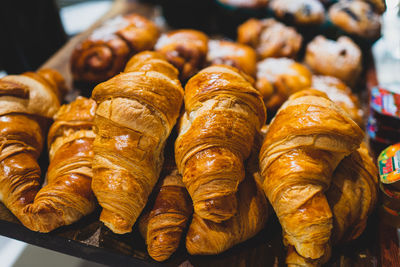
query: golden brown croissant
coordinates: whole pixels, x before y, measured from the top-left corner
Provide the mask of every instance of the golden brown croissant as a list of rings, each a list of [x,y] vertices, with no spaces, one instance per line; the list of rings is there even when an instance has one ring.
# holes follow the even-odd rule
[[[232,66],[254,77],[256,73],[256,63],[257,59],[255,51],[249,46],[233,42],[222,40],[210,40],[208,43],[208,48],[207,61],[209,65],[222,64]]]
[[[183,181],[193,201],[195,213],[202,218],[218,222],[229,219],[236,213],[237,207],[236,191],[240,182],[244,179],[245,173],[243,162],[249,157],[255,134],[259,132],[266,119],[266,111],[260,94],[245,77],[240,74],[237,69],[228,66],[216,65],[204,69],[187,82],[185,89],[185,112],[181,119],[180,132],[175,144],[175,156],[178,168],[183,177]]]
[[[146,242],[149,255],[154,259],[158,261],[163,261],[169,258],[175,252],[179,245],[182,238],[182,234],[186,231],[188,221],[193,212],[193,206],[189,195],[186,190],[181,177],[176,168],[160,181],[160,187],[155,190],[156,199],[150,206],[150,210],[146,211],[141,217],[139,221],[139,229]]]
[[[91,189],[92,169],[93,150],[92,146],[95,136],[92,129],[96,106],[95,102],[86,98],[78,97],[79,98],[70,104],[62,106],[55,116],[55,121],[50,129],[48,138],[50,163],[47,175],[47,184],[38,193],[35,198],[33,203],[25,207],[24,214],[27,218],[24,222],[25,226],[34,231],[49,232],[61,226],[68,225],[80,219],[81,217],[90,213],[94,210],[96,201]]]
[[[343,159],[335,171],[332,178],[332,182],[329,189],[326,193],[329,205],[333,214],[333,226],[331,240],[332,244],[338,244],[356,239],[365,229],[368,216],[370,215],[376,203],[377,197],[378,172],[376,166],[367,149],[363,142],[360,148],[349,156]],[[329,259],[329,255],[324,255],[324,259],[312,260],[304,258],[298,255],[293,247],[289,247],[286,263],[290,266],[318,266]]]
[[[289,27],[273,19],[264,19],[260,20],[252,18],[247,21],[238,27],[238,43],[247,44],[255,49],[259,58],[264,59],[270,57],[286,57],[295,58],[301,47],[302,37],[293,27]]]
[[[275,112],[291,94],[304,89],[308,89],[311,85],[312,77],[312,73],[303,65],[294,61],[294,60],[287,58],[268,58],[257,63],[257,75],[256,88],[259,89],[262,95],[266,106],[269,111]]]
[[[71,70],[75,81],[92,82],[102,82],[121,72],[129,58],[134,54],[142,51],[152,49],[156,42],[159,35],[159,31],[156,25],[151,21],[137,14],[130,14],[123,16],[119,16],[103,24],[100,28],[96,30],[84,41],[76,47],[71,56]]]
[[[37,160],[42,150],[45,135],[52,117],[56,113],[60,106],[60,101],[58,96],[62,96],[58,88],[65,88],[64,82],[60,74],[52,70],[42,70],[37,73],[25,73],[21,75],[10,75],[0,79],[0,195],[0,199],[5,205],[22,223],[26,219],[23,210],[26,205],[32,202],[36,194],[40,188],[40,178],[41,172]]]
[[[333,172],[342,159],[358,148],[363,138],[363,132],[355,122],[342,110],[329,100],[325,94],[316,90],[305,90],[294,94],[289,99],[280,109],[269,126],[260,154],[260,165],[264,191],[273,207],[282,226],[286,243],[295,247],[300,255],[307,258],[317,259],[328,253],[330,249],[329,241],[332,227],[332,213],[324,193],[330,185]]]
[[[206,59],[208,48],[208,37],[200,31],[186,29],[188,30],[175,30],[162,35],[155,46],[155,50],[166,56],[167,60],[179,70],[181,80],[185,81],[197,72],[204,64]]]
[[[240,185],[237,193],[238,203],[238,210],[237,214],[228,220],[220,223],[216,223],[202,218],[194,213],[186,238],[186,248],[190,254],[218,254],[227,250],[237,244],[249,239],[258,233],[264,226],[268,217],[268,210],[267,201],[261,188],[259,182],[259,172],[257,159],[258,149],[254,149],[258,145],[255,145],[249,159],[246,171],[246,177]]]
[[[363,127],[363,111],[358,100],[357,96],[352,93],[351,89],[338,79],[334,77],[328,76],[317,75],[313,75],[312,80],[312,88],[326,93],[328,97],[350,115],[351,118],[361,127]]]
[[[157,181],[163,162],[162,154],[166,140],[170,133],[178,117],[183,98],[183,90],[178,79],[178,71],[159,54],[155,52],[142,52],[133,57],[128,63],[124,72],[95,87],[92,96],[96,101],[98,105],[95,118],[95,127],[96,137],[94,143],[94,155],[92,188],[103,209],[99,219],[115,233],[126,233],[131,231],[133,225],[147,202],[148,197]]]

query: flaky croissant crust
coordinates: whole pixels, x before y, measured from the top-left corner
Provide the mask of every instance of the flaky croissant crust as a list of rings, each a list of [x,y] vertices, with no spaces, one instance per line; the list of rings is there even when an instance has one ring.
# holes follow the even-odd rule
[[[266,112],[259,92],[250,84],[251,78],[240,74],[236,69],[228,66],[217,65],[206,68],[190,79],[186,86],[185,95],[185,113],[182,117],[180,125],[180,132],[175,144],[175,156],[178,168],[183,177],[183,181],[191,196],[194,203],[195,213],[204,218],[218,222],[224,221],[233,216],[237,206],[235,194],[238,184],[244,177],[244,169],[243,162],[249,155],[255,134],[259,131],[265,120]]]
[[[332,226],[332,214],[324,193],[329,186],[333,172],[341,160],[355,150],[359,145],[363,137],[363,132],[351,118],[342,110],[331,102],[324,93],[314,90],[305,90],[292,95],[289,99],[281,108],[269,126],[260,154],[260,165],[264,182],[264,190],[276,212],[284,231],[284,237],[287,243],[294,246],[299,254],[306,258],[317,259],[329,253],[329,242]]]
[[[50,164],[48,169],[46,185],[38,192],[33,203],[24,208],[25,221],[23,221],[24,225],[34,231],[47,232],[51,231],[61,226],[70,224],[93,211],[95,207],[95,199],[91,189],[92,168],[91,168],[93,156],[92,144],[95,136],[92,129],[96,105],[93,100],[78,97],[78,99],[68,105],[63,105],[55,116],[56,121],[50,129],[48,138],[49,144],[49,154]]]
[[[133,225],[146,203],[149,195],[157,180],[162,167],[163,159],[162,153],[167,139],[178,117],[183,97],[183,90],[178,79],[178,71],[157,52],[142,52],[133,57],[128,63],[124,72],[95,87],[92,96],[98,103],[95,120],[96,138],[94,144],[95,155],[93,165],[94,177],[92,183],[92,188],[100,204],[103,208],[100,218],[111,230],[117,233],[126,233],[131,231]]]

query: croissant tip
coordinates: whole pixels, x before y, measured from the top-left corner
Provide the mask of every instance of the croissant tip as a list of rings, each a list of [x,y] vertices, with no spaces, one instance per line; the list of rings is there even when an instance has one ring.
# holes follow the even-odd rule
[[[194,204],[195,212],[198,215],[202,218],[218,223],[226,221],[233,217],[237,212],[237,203],[236,194],[224,196],[217,198],[209,199],[204,201],[200,201]]]
[[[45,203],[39,202],[40,203],[35,203],[27,205],[23,210],[21,215],[19,218],[22,223],[28,228],[33,231],[44,233],[50,232],[59,227],[63,226],[65,223],[63,219],[63,212],[55,207],[51,205]]]
[[[133,223],[128,222],[128,221],[123,218],[118,214],[108,210],[104,209],[102,210],[100,217],[100,221],[108,228],[114,233],[119,234],[124,234],[132,232]]]
[[[169,251],[168,249],[162,248],[164,250],[164,249],[166,250],[162,252],[161,256],[160,254],[158,254],[152,253],[152,252],[148,250],[149,254],[151,257],[153,259],[159,262],[162,262],[166,260],[171,257],[172,254],[174,253],[175,249],[173,251]]]

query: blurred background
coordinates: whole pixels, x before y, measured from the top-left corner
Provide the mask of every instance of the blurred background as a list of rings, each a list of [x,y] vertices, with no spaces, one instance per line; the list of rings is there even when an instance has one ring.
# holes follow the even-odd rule
[[[66,43],[69,38],[86,29],[104,14],[108,11],[112,4],[112,0],[103,0],[99,1],[91,0],[40,0],[36,1],[22,0],[15,0],[11,1],[2,1],[2,7],[0,10],[0,27],[2,34],[2,42],[0,42],[0,75],[3,76],[7,73],[19,73],[30,70],[35,70],[60,48]]]

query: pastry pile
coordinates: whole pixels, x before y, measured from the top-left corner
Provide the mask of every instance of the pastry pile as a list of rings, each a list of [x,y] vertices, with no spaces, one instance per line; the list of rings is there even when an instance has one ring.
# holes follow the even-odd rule
[[[135,223],[143,236],[150,256],[159,262],[168,259],[183,241],[190,254],[218,254],[252,237],[262,230],[274,211],[282,227],[284,244],[288,247],[286,264],[296,266],[319,266],[329,259],[332,246],[359,237],[376,202],[377,182],[377,169],[364,143],[363,114],[357,98],[350,90],[361,70],[361,50],[346,36],[335,41],[318,36],[306,47],[305,64],[297,61],[303,38],[294,29],[272,19],[262,20],[251,19],[238,28],[238,42],[212,39],[198,30],[177,30],[165,33],[158,39],[158,30],[152,22],[137,15],[130,15],[110,22],[77,48],[72,57],[74,75],[79,80],[102,82],[95,86],[90,99],[79,97],[71,103],[59,107],[66,90],[61,75],[51,70],[7,76],[0,81],[0,199],[26,227],[34,231],[49,232],[61,226],[72,224],[93,211],[98,203],[101,209],[100,221],[114,233],[123,234],[133,231]],[[37,161],[47,134],[50,162],[44,187],[40,186],[40,169]],[[276,8],[281,8],[285,1],[274,1]],[[267,127],[267,111],[270,121]]]

